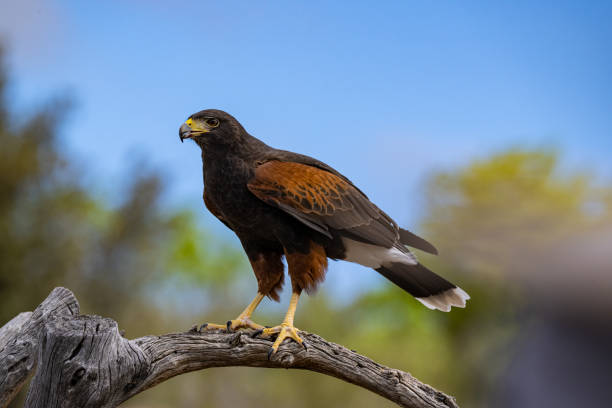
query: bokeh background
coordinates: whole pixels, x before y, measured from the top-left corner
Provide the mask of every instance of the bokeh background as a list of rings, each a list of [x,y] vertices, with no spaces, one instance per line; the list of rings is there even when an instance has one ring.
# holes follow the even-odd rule
[[[295,325],[414,375],[453,396],[465,407],[605,407],[612,398],[612,129],[612,5],[600,1],[484,2],[216,2],[1,0],[0,7],[1,74],[0,95],[0,326],[22,311],[34,309],[56,285],[73,289],[84,311],[114,318],[129,338],[189,329],[192,324],[233,318],[250,299],[257,285],[235,236],[203,208],[200,151],[193,143],[179,144],[177,128],[191,113],[206,108],[222,108],[237,117],[249,132],[273,146],[316,156],[344,173],[402,225],[424,235],[439,247],[440,257],[419,254],[423,262],[466,289],[472,296],[467,308],[446,314],[429,310],[371,270],[344,263],[331,263],[326,283],[316,296],[302,298]],[[171,380],[125,403],[125,407],[325,406],[384,407],[392,405],[367,391],[315,373],[226,367],[189,374]],[[268,301],[255,313],[255,320],[269,325],[281,321],[288,299],[286,292],[280,304]]]

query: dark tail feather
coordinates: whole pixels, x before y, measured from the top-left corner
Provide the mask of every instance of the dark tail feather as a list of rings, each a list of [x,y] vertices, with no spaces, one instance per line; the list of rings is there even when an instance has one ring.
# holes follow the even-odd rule
[[[465,302],[470,296],[460,288],[420,264],[414,265],[410,265],[402,263],[390,263],[392,264],[375,269],[392,282],[411,294],[427,307],[431,309],[436,309],[444,311],[450,311],[451,306],[465,307]]]
[[[437,255],[438,251],[433,245],[424,239],[409,231],[405,229],[400,228],[400,242],[411,247],[416,248],[431,254]]]
[[[415,297],[426,297],[439,294],[443,292],[456,287],[457,286],[431,271],[421,264],[414,265],[410,265],[402,263],[392,263],[386,267],[381,267],[376,270],[392,282]]]

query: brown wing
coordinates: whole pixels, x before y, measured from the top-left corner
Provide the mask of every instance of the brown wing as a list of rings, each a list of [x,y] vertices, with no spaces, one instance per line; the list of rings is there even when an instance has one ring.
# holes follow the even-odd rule
[[[399,237],[399,231],[393,220],[367,199],[368,198],[347,180],[320,168],[300,163],[272,160],[259,165],[255,171],[255,175],[248,183],[249,190],[260,199],[267,203],[283,210],[310,227],[332,238],[334,232],[364,242],[387,247],[394,246]]]

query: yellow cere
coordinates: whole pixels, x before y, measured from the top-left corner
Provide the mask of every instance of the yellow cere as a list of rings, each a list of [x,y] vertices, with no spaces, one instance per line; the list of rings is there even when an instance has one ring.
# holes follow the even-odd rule
[[[194,121],[190,118],[184,123],[188,126],[191,127],[193,122]]]

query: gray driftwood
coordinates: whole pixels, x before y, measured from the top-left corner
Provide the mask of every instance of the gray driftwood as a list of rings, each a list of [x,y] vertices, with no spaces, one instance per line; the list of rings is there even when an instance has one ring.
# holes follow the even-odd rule
[[[187,332],[145,337],[129,340],[122,337],[114,320],[97,316],[81,316],[74,313],[47,313],[45,318],[38,319],[39,339],[30,341],[28,364],[22,364],[25,377],[37,359],[38,368],[30,386],[25,406],[45,408],[66,407],[114,407],[141,392],[175,376],[189,372],[213,367],[240,366],[305,369],[330,375],[370,390],[404,407],[457,407],[454,399],[417,380],[408,373],[386,367],[341,346],[327,341],[314,334],[300,332],[308,347],[307,351],[293,342],[287,342],[268,360],[271,341],[252,336],[250,331],[227,332],[223,331],[206,331],[201,333],[194,329]],[[66,292],[72,295],[67,289],[57,288],[31,316],[21,318],[26,327],[45,303],[53,302],[54,296],[62,306],[66,304]],[[0,387],[0,401],[9,401],[15,391],[9,387]],[[22,360],[13,358],[10,364],[4,356],[0,362],[0,373],[7,373],[5,367]],[[6,329],[15,333],[25,330],[15,330],[15,318],[10,323],[14,328],[0,328],[0,342]],[[1,351],[12,348],[10,344]]]
[[[76,317],[79,313],[79,305],[73,293],[67,289],[59,287],[54,289],[48,297],[32,312],[21,313],[10,321],[0,329],[0,407],[5,407],[20,389],[36,366],[38,355],[38,342],[46,322],[56,317],[61,316]]]

